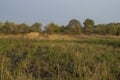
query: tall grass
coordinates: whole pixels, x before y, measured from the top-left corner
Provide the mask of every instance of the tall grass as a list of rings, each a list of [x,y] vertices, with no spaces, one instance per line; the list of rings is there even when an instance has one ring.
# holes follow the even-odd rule
[[[120,41],[118,40],[96,39],[75,41],[56,40],[52,41],[48,40],[39,40],[15,39],[0,39],[0,80],[119,80],[120,78]]]

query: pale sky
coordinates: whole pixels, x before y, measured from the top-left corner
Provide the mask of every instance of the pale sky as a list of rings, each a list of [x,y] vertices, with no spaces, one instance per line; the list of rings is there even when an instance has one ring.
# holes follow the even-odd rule
[[[4,22],[5,21],[11,21],[17,23],[22,23],[24,22],[28,24],[32,24],[35,22],[40,22],[44,25],[51,23],[49,22],[54,22],[59,25],[64,25],[68,24],[68,22],[72,19],[77,19],[82,23],[86,18],[90,18],[94,20],[96,24],[106,23],[113,22],[120,22],[120,0],[0,0],[0,21]]]

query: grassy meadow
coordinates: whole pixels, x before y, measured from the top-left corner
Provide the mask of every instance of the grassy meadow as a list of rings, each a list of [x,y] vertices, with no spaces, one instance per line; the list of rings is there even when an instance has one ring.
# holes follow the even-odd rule
[[[120,39],[116,39],[98,38],[73,40],[44,40],[24,39],[15,39],[5,38],[1,38],[0,41],[0,80],[120,80]]]

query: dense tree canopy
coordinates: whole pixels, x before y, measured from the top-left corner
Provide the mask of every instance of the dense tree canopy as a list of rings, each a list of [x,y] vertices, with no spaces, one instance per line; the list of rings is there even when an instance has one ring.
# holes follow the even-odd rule
[[[110,23],[108,24],[102,24],[96,25],[96,32],[99,34],[105,34],[103,35],[108,34],[115,35],[119,35],[120,31],[119,32],[120,23]]]
[[[115,34],[120,35],[120,26],[119,24],[117,31],[117,33]]]
[[[60,33],[67,33],[67,31],[65,30],[67,30],[66,26],[63,25],[59,27],[60,29]]]
[[[88,20],[87,18],[84,22],[85,27],[90,26],[88,25],[94,26],[94,21],[93,20],[88,18]]]
[[[85,32],[89,34],[94,32],[94,21],[93,20],[88,18],[88,20],[87,18],[84,22]]]
[[[77,20],[76,19],[72,19],[71,21],[70,19],[68,26],[67,24],[67,28],[69,31],[68,32],[72,34],[80,34],[82,31],[82,27],[81,23]]]
[[[96,33],[106,35],[104,34],[108,34],[107,33],[106,25],[104,24],[98,24],[100,25],[96,25]]]
[[[3,26],[2,29],[3,34],[4,33],[8,33],[7,34],[13,31],[14,31],[14,23],[7,21],[6,21]]]
[[[42,24],[38,22],[37,22],[32,25],[30,30],[32,31],[30,32],[41,32],[41,30]]]
[[[43,33],[44,32],[50,34],[55,33],[59,34],[57,33],[68,34],[82,34],[80,33],[85,34],[97,34],[104,35],[108,34],[113,35],[120,35],[120,23],[114,23],[102,24],[94,25],[94,20],[88,18],[82,23],[84,24],[83,28],[80,21],[75,19],[71,19],[67,25],[65,27],[64,25],[60,26],[56,24],[53,22],[52,22],[44,27],[44,30],[42,30],[42,24],[38,22],[33,23],[35,24],[29,25],[25,23],[17,24],[13,22],[8,21],[4,22],[6,23],[0,22],[0,33],[3,34],[1,33],[8,34],[26,34],[32,32],[39,32]]]
[[[52,34],[53,33],[58,33],[60,30],[59,26],[56,24],[52,22],[45,27],[45,32],[48,33]]]

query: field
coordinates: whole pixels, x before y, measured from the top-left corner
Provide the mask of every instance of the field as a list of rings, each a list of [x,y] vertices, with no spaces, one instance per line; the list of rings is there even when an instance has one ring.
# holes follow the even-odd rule
[[[19,38],[21,39],[13,38],[0,38],[0,80],[120,80],[120,38],[93,38],[86,38],[80,39],[81,37],[77,40],[76,39],[70,40],[63,40],[65,39],[59,40],[51,40],[29,39],[25,39]]]

